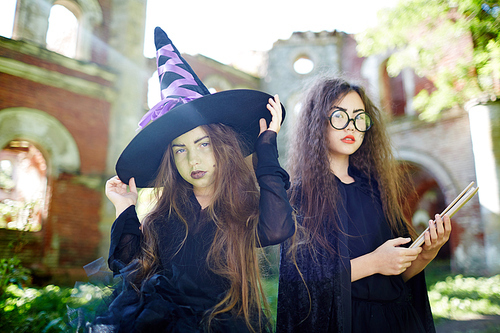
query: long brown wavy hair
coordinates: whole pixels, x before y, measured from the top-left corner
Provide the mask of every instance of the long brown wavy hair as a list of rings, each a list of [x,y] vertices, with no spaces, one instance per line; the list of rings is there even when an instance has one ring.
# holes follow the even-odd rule
[[[300,206],[301,210],[298,214],[304,216],[303,225],[309,233],[309,237],[327,250],[334,251],[326,239],[324,222],[332,224],[326,226],[328,230],[340,230],[334,218],[337,214],[337,203],[340,202],[336,179],[330,168],[327,135],[329,124],[328,116],[333,104],[339,102],[350,92],[354,91],[359,95],[365,106],[365,110],[373,120],[373,126],[365,133],[363,142],[358,150],[350,156],[349,165],[359,170],[368,180],[372,186],[378,185],[385,216],[393,233],[399,236],[405,235],[409,231],[414,236],[413,228],[404,216],[404,203],[402,199],[408,189],[402,174],[402,169],[397,163],[393,155],[390,141],[384,124],[383,115],[370,99],[360,85],[352,84],[341,78],[330,78],[320,77],[308,92],[297,122],[297,127],[290,155],[289,165],[293,184],[290,194],[290,201],[293,206]]]
[[[223,299],[205,315],[209,327],[218,314],[229,312],[234,315],[243,317],[250,331],[261,331],[265,325],[269,325],[266,318],[269,313],[269,307],[262,288],[257,254],[259,243],[257,232],[257,226],[259,214],[259,193],[255,176],[250,164],[245,161],[237,135],[231,128],[221,124],[210,124],[202,126],[209,136],[217,164],[214,181],[215,187],[212,201],[207,208],[207,213],[217,226],[215,235],[206,261],[209,268],[229,281],[230,287]],[[189,232],[188,222],[182,207],[187,206],[193,186],[182,179],[175,166],[171,145],[169,145],[164,156],[158,176],[155,181],[156,205],[144,220],[142,230],[144,238],[142,252],[140,258],[142,265],[139,276],[144,279],[154,274],[159,261],[158,256],[158,238],[153,224],[157,221],[182,221],[185,232],[184,239],[172,252],[177,253],[183,245]],[[179,219],[168,219],[175,216]]]

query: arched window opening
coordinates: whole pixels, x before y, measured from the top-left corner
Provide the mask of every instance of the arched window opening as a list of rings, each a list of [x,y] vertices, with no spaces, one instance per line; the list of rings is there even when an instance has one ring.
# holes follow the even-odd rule
[[[397,77],[392,77],[388,74],[387,69],[387,61],[383,63],[382,74],[382,97],[383,103],[387,110],[394,116],[400,116],[405,115],[406,102],[406,94],[404,88],[403,78],[401,72]]]
[[[73,12],[69,10],[64,6],[56,4],[51,9],[49,19],[49,24],[46,41],[47,49],[51,50],[72,58],[76,56],[77,45],[78,37],[79,23],[77,18]]]
[[[148,107],[151,108],[157,104],[161,100],[160,87],[158,72],[156,70],[148,80],[148,84],[147,101]]]
[[[47,165],[44,156],[34,145],[26,141],[18,140],[14,140],[0,151],[0,228],[29,231],[39,231],[42,227],[42,217],[46,215],[45,210],[47,198]]]
[[[0,35],[8,38],[12,38],[14,21],[16,9],[17,0],[2,0],[2,13],[0,21]]]
[[[293,107],[292,109],[294,113],[298,115],[301,111],[303,106],[301,102],[297,102]]]

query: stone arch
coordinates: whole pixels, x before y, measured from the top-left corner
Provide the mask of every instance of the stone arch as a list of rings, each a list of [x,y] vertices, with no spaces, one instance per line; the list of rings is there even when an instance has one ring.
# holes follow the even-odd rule
[[[448,204],[459,192],[448,172],[440,163],[430,156],[423,152],[401,149],[398,155],[398,159],[407,162],[407,169],[415,189],[406,198],[411,215],[409,217],[418,233],[422,232],[428,225],[429,219],[434,219],[434,214],[442,212]],[[440,250],[438,256],[441,259],[450,259],[456,248],[458,241],[453,237]],[[456,231],[453,236],[457,235]]]
[[[3,147],[13,140],[18,139],[25,139],[34,142],[44,150],[47,154],[46,158],[49,162],[49,171],[50,175],[56,177],[60,172],[77,173],[80,169],[80,154],[76,142],[70,133],[60,121],[45,112],[34,109],[19,107],[0,110],[0,147]]]
[[[428,171],[436,180],[439,185],[445,196],[446,201],[452,200],[460,191],[453,181],[448,171],[438,162],[433,158],[425,153],[409,149],[399,148],[396,155],[397,159],[413,163],[422,167]]]

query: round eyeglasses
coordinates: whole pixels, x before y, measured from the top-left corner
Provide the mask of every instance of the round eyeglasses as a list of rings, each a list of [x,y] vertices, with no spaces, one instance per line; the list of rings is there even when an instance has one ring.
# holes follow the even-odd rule
[[[342,130],[348,126],[350,121],[353,121],[355,128],[360,132],[364,132],[368,131],[371,127],[373,123],[371,117],[365,112],[358,113],[354,118],[350,118],[347,112],[343,110],[336,110],[328,117],[332,127],[338,130]]]

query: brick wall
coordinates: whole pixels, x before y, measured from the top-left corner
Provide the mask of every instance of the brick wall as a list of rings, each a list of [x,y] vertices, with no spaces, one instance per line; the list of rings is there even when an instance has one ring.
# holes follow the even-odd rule
[[[100,219],[99,213],[102,199],[102,191],[94,190],[87,187],[83,184],[79,184],[76,176],[66,174],[62,174],[53,184],[52,203],[49,212],[49,222],[57,232],[59,247],[59,265],[63,266],[80,265],[84,265],[96,258],[97,249],[101,236],[97,226]]]
[[[49,186],[52,190],[49,199],[48,217],[43,221],[41,232],[25,234],[24,238],[29,242],[19,255],[25,265],[33,269],[35,274],[35,282],[54,282],[71,285],[77,280],[86,279],[82,266],[96,259],[101,236],[99,231],[100,211],[103,195],[102,186],[88,186],[80,179],[84,177],[92,177],[98,181],[104,177],[107,151],[110,103],[106,101],[42,84],[18,77],[0,73],[0,110],[15,107],[25,107],[45,112],[60,121],[74,139],[79,150],[81,166],[79,175],[61,174],[54,176],[49,175]],[[9,251],[7,245],[20,234],[16,231],[0,229],[0,245],[2,257]],[[45,157],[50,166],[50,158]]]
[[[0,110],[13,107],[25,107],[43,111],[59,120],[74,138],[80,151],[81,169],[81,174],[103,174],[105,167],[108,138],[109,110],[110,104],[105,101],[81,95],[14,76],[0,73]]]

